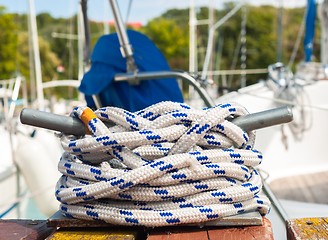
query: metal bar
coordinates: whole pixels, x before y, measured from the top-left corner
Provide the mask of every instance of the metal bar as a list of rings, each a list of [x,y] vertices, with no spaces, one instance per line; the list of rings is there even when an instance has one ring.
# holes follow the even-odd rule
[[[122,18],[116,0],[109,0],[110,5],[112,10],[115,21],[114,20],[115,25],[115,29],[116,29],[120,45],[121,45],[121,53],[124,58],[126,58],[133,55],[132,47],[131,47]]]
[[[78,88],[80,84],[80,81],[78,80],[66,80],[62,79],[64,80],[54,80],[47,82],[46,81],[43,85],[43,89],[50,88],[65,86],[69,86],[71,87]]]
[[[246,115],[233,119],[232,122],[241,128],[246,132],[276,125],[290,122],[293,118],[291,107],[285,106],[268,110],[256,113]]]
[[[209,97],[207,93],[194,78],[187,73],[174,71],[154,71],[152,72],[144,72],[121,74],[116,74],[114,79],[116,80],[114,81],[126,81],[139,80],[160,79],[171,78],[171,77],[175,78],[179,78],[187,82],[191,85],[193,86],[205,103],[207,107],[211,107],[215,105],[214,101]]]
[[[86,129],[83,123],[79,119],[72,117],[64,116],[32,109],[25,108],[21,112],[20,117],[21,123],[37,127],[40,127],[65,133],[74,135],[81,136],[86,134]],[[287,107],[282,107],[239,117],[232,120],[231,121],[246,131],[250,131],[279,124],[290,122],[293,118],[292,112],[290,107],[286,106]]]
[[[88,7],[87,3],[88,4],[87,0],[81,0],[81,8],[83,16],[84,32],[85,43],[84,46],[84,64],[86,69],[90,68],[89,67],[90,51],[91,53],[90,46],[90,31],[88,19],[88,13],[87,9]]]
[[[32,126],[44,128],[61,132],[74,135],[81,136],[86,134],[86,130],[84,125],[79,119],[72,117],[65,116],[37,110],[33,109],[24,108],[20,114],[20,119],[23,124],[31,125]]]
[[[137,67],[134,60],[133,56],[133,52],[131,44],[129,42],[128,35],[127,35],[125,27],[116,0],[109,0],[110,5],[114,16],[115,22],[114,20],[115,25],[115,29],[116,29],[120,45],[120,50],[123,57],[126,58],[127,62],[127,72],[132,72],[137,71]],[[136,84],[133,79],[132,82],[129,83]]]

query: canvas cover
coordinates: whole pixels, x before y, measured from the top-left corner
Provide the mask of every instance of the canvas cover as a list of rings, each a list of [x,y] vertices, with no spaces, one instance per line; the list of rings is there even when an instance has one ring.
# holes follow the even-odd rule
[[[100,37],[94,48],[91,58],[91,68],[83,77],[79,90],[85,94],[88,106],[94,108],[95,106],[91,96],[98,95],[101,102],[102,106],[113,106],[122,108],[134,112],[161,101],[170,101],[183,102],[183,98],[176,79],[146,80],[140,81],[139,85],[133,85],[126,82],[114,82],[115,73],[126,73],[126,61],[122,56],[120,50],[120,46],[117,34],[114,33]],[[150,71],[168,71],[170,68],[166,60],[160,51],[148,37],[136,31],[130,30],[126,31],[133,49],[135,62],[139,72]]]

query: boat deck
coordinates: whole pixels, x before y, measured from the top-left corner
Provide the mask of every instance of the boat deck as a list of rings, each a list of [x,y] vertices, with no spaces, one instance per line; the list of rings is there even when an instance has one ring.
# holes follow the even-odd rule
[[[328,171],[324,171],[326,172],[321,172],[303,175],[288,177],[275,180],[270,183],[270,187],[277,197],[277,198],[282,199],[313,203],[328,204]]]

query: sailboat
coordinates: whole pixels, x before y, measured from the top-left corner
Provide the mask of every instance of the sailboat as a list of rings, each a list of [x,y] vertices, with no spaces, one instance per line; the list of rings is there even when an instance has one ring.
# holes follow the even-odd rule
[[[19,119],[19,113],[22,108],[28,106],[26,94],[21,97],[20,92],[27,93],[26,89],[22,91],[24,80],[23,76],[17,76],[16,78],[0,81],[0,96],[1,122],[0,127],[1,135],[1,148],[3,155],[0,162],[0,182],[2,194],[0,198],[0,219],[17,218],[29,218],[44,219],[50,216],[57,211],[59,205],[53,193],[55,186],[60,174],[57,170],[57,164],[63,151],[56,135],[52,132],[41,128],[37,129],[26,125],[22,125]],[[30,51],[33,57],[37,95],[34,105],[39,109],[50,111],[43,94],[44,89],[61,86],[78,87],[79,80],[72,80],[52,81],[46,83],[42,82],[41,65],[37,33],[36,19],[34,5],[34,0],[29,0],[29,26],[31,42]],[[59,109],[61,114],[66,114],[66,110],[54,104],[52,109]],[[18,105],[18,101],[23,101],[24,105]]]
[[[305,51],[306,55],[303,63],[300,62],[294,75],[288,67],[281,63],[272,64],[268,68],[268,79],[259,83],[242,88],[221,97],[218,101],[230,100],[239,102],[245,105],[247,109],[251,112],[267,109],[274,106],[287,105],[293,107],[294,117],[294,121],[282,127],[275,127],[268,129],[258,131],[257,136],[258,140],[258,148],[262,150],[267,159],[262,165],[263,169],[269,173],[267,181],[273,181],[276,179],[296,175],[319,172],[328,170],[328,163],[325,159],[325,145],[322,136],[328,129],[324,122],[328,115],[328,102],[325,96],[328,88],[326,65],[324,62],[318,63],[311,62],[313,36],[315,15],[312,10],[315,9],[315,1],[309,1],[306,32],[309,36],[305,36]]]
[[[0,137],[2,153],[0,173],[1,179],[0,183],[1,187],[2,195],[0,199],[0,218],[16,218],[37,217],[51,215],[57,207],[57,203],[53,200],[53,189],[55,182],[51,183],[52,179],[57,179],[59,175],[56,170],[56,161],[51,156],[60,156],[61,152],[60,146],[56,140],[55,136],[48,131],[40,130],[36,131],[35,129],[25,126],[20,123],[17,115],[22,106],[19,105],[20,99],[18,94],[24,77],[19,76],[15,78],[1,81],[1,109],[3,114],[1,120],[0,129],[1,133]],[[32,212],[37,209],[37,212]]]
[[[312,52],[314,32],[314,22],[316,18],[316,10],[315,1],[308,1],[306,20],[306,30],[304,40],[304,50],[305,54],[304,61],[298,65],[296,73],[292,73],[289,67],[279,62],[268,66],[268,79],[224,95],[216,100],[219,102],[224,101],[235,101],[244,105],[251,113],[283,105],[288,105],[292,107],[294,116],[293,122],[279,126],[258,130],[256,146],[264,155],[264,160],[260,167],[268,183],[282,207],[286,218],[315,217],[326,217],[328,212],[327,191],[324,186],[327,186],[328,164],[326,160],[326,146],[324,137],[328,132],[328,128],[325,122],[328,117],[328,101],[326,96],[328,89],[327,63],[323,61],[318,63],[312,62]],[[327,28],[326,22],[327,0],[319,7],[325,17],[321,22],[323,29]],[[322,51],[322,57],[325,58],[326,54]],[[323,44],[321,49],[327,49]],[[324,40],[326,38],[323,31]],[[311,211],[304,210],[311,209]]]

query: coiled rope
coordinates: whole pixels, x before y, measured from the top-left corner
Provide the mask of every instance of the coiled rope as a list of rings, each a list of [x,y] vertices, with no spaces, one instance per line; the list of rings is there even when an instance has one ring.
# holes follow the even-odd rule
[[[169,102],[162,102],[135,113],[113,107],[101,108],[94,112],[86,107],[75,108],[72,114],[83,121],[92,134],[80,138],[62,135],[62,145],[65,151],[59,163],[59,170],[63,175],[57,183],[56,196],[61,203],[60,210],[64,215],[75,218],[104,220],[109,223],[123,225],[161,226],[190,223],[199,223],[245,212],[257,210],[263,215],[267,213],[269,208],[269,200],[260,194],[262,183],[260,175],[254,168],[261,163],[262,154],[252,148],[255,138],[254,132],[247,133],[226,119],[248,114],[244,108],[235,104],[221,104],[209,109],[195,110],[185,104]],[[114,126],[107,127],[108,123]]]

